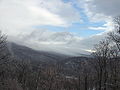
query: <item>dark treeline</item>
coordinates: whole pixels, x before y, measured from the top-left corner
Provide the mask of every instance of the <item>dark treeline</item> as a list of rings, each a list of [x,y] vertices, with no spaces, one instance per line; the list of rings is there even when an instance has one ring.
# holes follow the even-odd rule
[[[0,90],[120,90],[120,17],[118,17],[114,19],[115,25],[115,30],[109,33],[106,39],[101,41],[96,46],[95,44],[94,51],[89,59],[83,60],[73,61],[75,66],[71,68],[73,69],[68,70],[64,67],[63,62],[49,63],[44,63],[28,60],[22,60],[12,56],[7,47],[6,36],[1,34],[0,35]],[[75,72],[72,74],[65,74],[68,72]]]

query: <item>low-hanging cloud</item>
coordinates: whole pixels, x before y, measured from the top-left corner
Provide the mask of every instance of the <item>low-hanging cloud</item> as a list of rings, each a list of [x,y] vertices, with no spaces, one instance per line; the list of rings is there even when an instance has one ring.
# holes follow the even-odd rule
[[[23,35],[21,34],[17,39],[14,37],[13,36],[9,37],[9,40],[13,42],[17,42],[19,44],[27,46],[37,50],[47,51],[51,51],[64,54],[71,55],[89,54],[91,54],[87,51],[91,51],[89,50],[93,49],[94,44],[97,44],[99,41],[100,40],[104,38],[106,36],[104,35],[95,35],[88,38],[82,38],[79,36],[78,36],[75,34],[68,32],[56,32],[48,30],[36,30],[28,34]]]
[[[36,30],[28,34],[20,34],[17,39],[15,37],[11,36],[9,37],[9,41],[16,42],[19,44],[27,46],[37,50],[48,51],[54,51],[52,52],[62,53],[70,55],[75,55],[85,52],[84,50],[81,52],[82,49],[78,47],[72,47],[81,40],[82,40],[82,38],[73,34],[69,32],[56,32],[48,30]]]

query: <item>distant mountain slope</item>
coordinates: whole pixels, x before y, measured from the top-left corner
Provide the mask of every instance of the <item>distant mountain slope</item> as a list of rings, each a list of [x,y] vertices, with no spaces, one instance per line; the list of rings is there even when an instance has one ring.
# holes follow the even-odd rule
[[[82,64],[82,63],[92,59],[92,57],[88,55],[83,55],[85,54],[78,56],[69,56],[57,53],[52,52],[38,51],[32,49],[25,46],[23,46],[13,43],[8,43],[8,46],[11,53],[17,60],[31,60],[31,62],[34,68],[37,68],[35,67],[41,65],[45,66],[49,64],[53,64],[56,63],[60,65],[61,65],[62,69],[61,74],[63,74],[69,76],[73,75],[77,75],[77,73],[76,69],[78,69]]]
[[[8,43],[8,46],[12,54],[13,55],[17,58],[25,60],[31,60],[45,62],[54,62],[64,60],[64,59],[70,57],[68,56],[56,53],[51,52],[37,51],[27,47],[23,46],[13,43]]]
[[[88,57],[87,55],[87,57],[83,56],[78,56],[80,57],[71,57],[67,58],[60,62],[63,68],[64,73],[63,71],[64,74],[69,76],[73,75],[77,75],[78,74],[78,70],[83,68],[82,67],[83,63],[86,63],[86,61],[88,61],[92,59],[92,57]]]

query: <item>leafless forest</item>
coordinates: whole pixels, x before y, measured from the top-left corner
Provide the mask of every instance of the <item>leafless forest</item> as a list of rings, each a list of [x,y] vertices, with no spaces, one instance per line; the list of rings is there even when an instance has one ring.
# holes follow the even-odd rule
[[[14,57],[9,50],[7,44],[7,40],[6,35],[0,34],[0,90],[120,90],[120,17],[116,17],[114,20],[115,25],[115,29],[114,32],[110,32],[106,38],[98,43],[94,48],[94,52],[91,55],[91,57],[87,57],[87,59],[83,60],[76,59],[75,62],[73,59],[71,66],[74,62],[74,66],[70,67],[72,68],[66,69],[64,62],[65,61],[60,62],[46,63],[37,62],[29,60],[24,60],[17,58]]]

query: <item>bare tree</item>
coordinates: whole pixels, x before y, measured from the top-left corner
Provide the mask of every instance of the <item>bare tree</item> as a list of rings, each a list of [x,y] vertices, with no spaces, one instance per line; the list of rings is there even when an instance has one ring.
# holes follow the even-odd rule
[[[110,69],[109,72],[109,76],[110,82],[107,84],[114,90],[118,90],[119,82],[118,84],[119,80],[120,70],[119,71],[120,66],[119,53],[119,51],[116,46],[112,46],[110,49],[110,55],[109,68]]]
[[[115,17],[113,21],[114,23],[114,31],[113,31],[109,33],[108,34],[108,38],[114,42],[112,43],[115,43],[119,51],[120,51],[120,16],[116,17]]]
[[[97,73],[98,81],[98,87],[96,87],[100,89],[98,90],[102,90],[103,87],[104,89],[105,90],[106,90],[107,86],[106,86],[108,75],[107,69],[108,59],[110,55],[109,52],[109,41],[107,40],[103,40],[105,41],[100,41],[100,43],[96,45],[94,50],[96,51],[93,53],[93,55],[95,60],[94,61],[95,69]]]
[[[2,65],[8,62],[9,53],[8,53],[7,40],[6,42],[7,37],[3,34],[0,32],[0,65]]]

